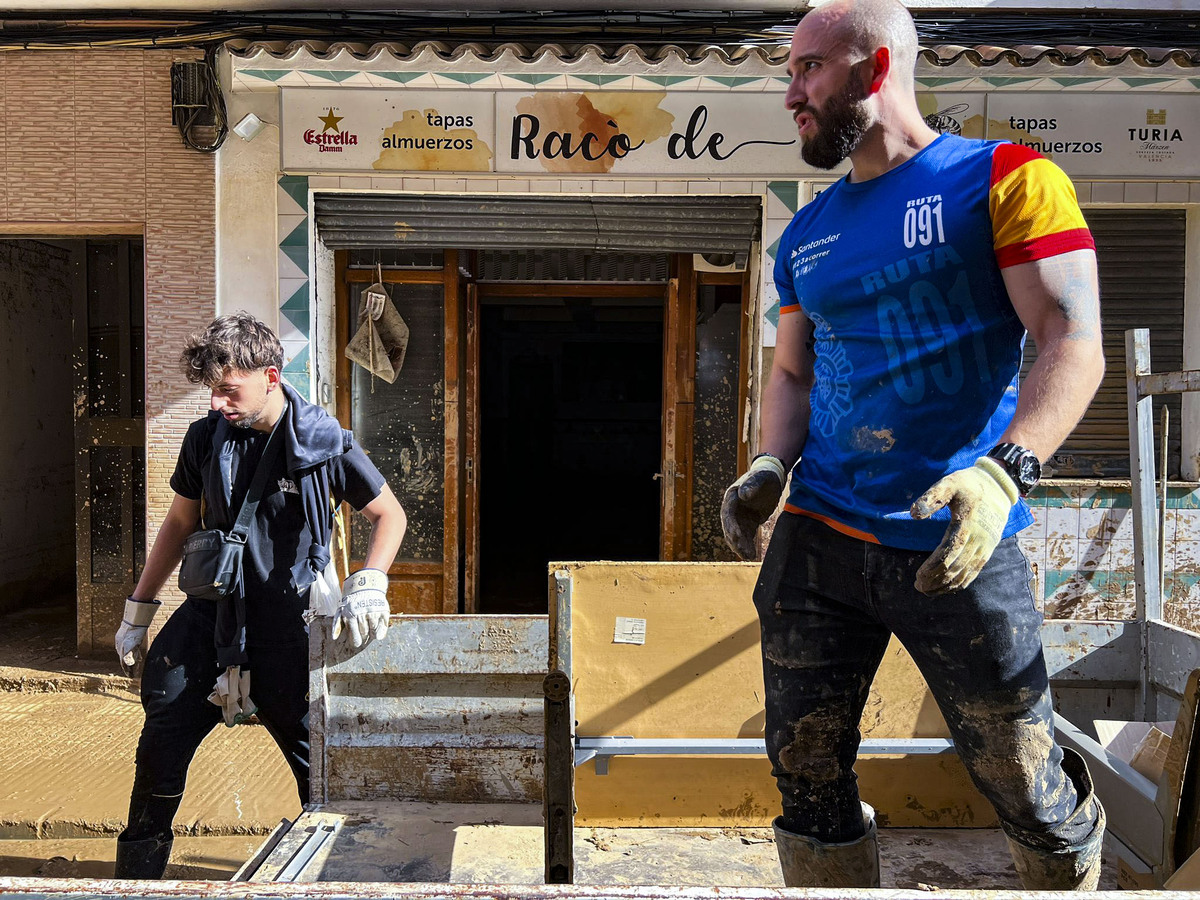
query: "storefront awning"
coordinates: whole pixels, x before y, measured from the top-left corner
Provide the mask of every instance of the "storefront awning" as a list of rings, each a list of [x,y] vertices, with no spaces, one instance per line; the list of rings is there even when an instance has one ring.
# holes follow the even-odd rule
[[[331,249],[403,247],[410,249],[574,249],[621,252],[730,254],[740,266],[747,262],[753,243],[760,237],[761,203],[759,197],[629,197],[431,196],[354,194],[316,195],[315,200],[317,235]]]

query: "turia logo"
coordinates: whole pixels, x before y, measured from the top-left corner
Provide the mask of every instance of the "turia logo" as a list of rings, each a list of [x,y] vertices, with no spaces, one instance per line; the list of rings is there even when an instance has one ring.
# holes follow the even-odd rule
[[[1131,127],[1127,129],[1130,141],[1155,144],[1184,141],[1183,137],[1179,129],[1168,127],[1166,109],[1146,109],[1146,127]],[[1152,149],[1165,149],[1165,147],[1158,147]]]

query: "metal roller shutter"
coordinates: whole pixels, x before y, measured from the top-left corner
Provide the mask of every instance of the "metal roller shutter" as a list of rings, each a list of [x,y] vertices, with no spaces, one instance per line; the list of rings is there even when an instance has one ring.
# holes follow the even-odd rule
[[[317,235],[332,249],[405,247],[412,249],[570,249],[654,253],[682,252],[730,254],[743,266],[760,234],[761,206],[758,197],[535,197],[475,196],[393,196],[340,194],[315,197]]]
[[[1092,209],[1083,211],[1097,244],[1101,291],[1101,310],[1106,370],[1102,384],[1086,414],[1052,461],[1056,475],[1068,477],[1129,478],[1129,462],[1124,335],[1127,328],[1143,327],[1150,328],[1152,366],[1156,372],[1182,369],[1183,351],[1185,259],[1185,214],[1183,210],[1156,209]],[[1168,462],[1170,477],[1180,476],[1180,396],[1156,397],[1156,442],[1160,442],[1161,403],[1170,407]],[[1037,355],[1031,341],[1026,348],[1025,371]]]

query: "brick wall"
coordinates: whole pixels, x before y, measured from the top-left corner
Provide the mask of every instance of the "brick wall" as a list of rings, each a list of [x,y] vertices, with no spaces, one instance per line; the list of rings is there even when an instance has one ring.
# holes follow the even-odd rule
[[[147,513],[150,536],[155,534],[173,497],[168,484],[179,442],[188,424],[207,408],[207,393],[188,384],[177,372],[176,361],[186,334],[207,324],[215,312],[215,181],[213,157],[184,147],[170,116],[170,68],[172,61],[197,58],[191,51],[94,50],[0,53],[0,230],[10,234],[49,233],[72,236],[119,232],[145,234]]]

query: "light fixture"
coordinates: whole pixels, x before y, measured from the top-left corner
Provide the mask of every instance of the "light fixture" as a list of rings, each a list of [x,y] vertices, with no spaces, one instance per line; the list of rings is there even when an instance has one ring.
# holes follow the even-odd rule
[[[267,124],[254,113],[247,113],[233,128],[234,133],[246,141],[250,141],[256,137]]]

